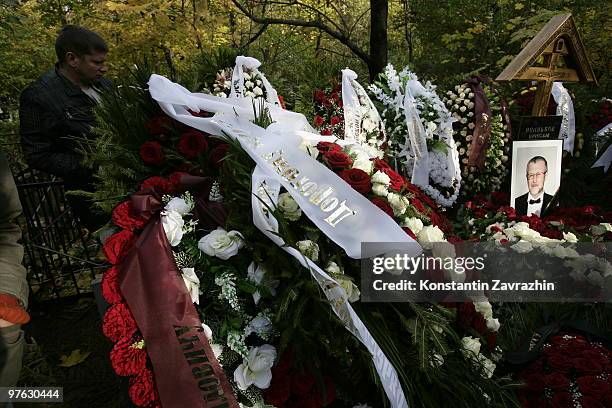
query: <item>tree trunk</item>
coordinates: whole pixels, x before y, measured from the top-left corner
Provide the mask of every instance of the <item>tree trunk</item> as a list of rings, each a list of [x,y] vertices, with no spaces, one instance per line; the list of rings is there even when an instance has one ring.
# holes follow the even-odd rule
[[[370,32],[370,58],[368,66],[369,71],[370,81],[374,80],[378,74],[382,72],[388,61],[387,25],[388,13],[388,0],[370,0],[371,17]]]

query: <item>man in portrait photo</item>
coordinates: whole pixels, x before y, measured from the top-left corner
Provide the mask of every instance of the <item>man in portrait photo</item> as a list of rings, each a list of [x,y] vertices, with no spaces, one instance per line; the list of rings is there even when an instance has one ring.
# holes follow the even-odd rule
[[[553,196],[544,192],[544,186],[548,169],[548,165],[546,159],[541,156],[535,156],[528,161],[526,169],[526,176],[528,191],[529,192],[516,198],[515,203],[515,208],[517,215],[535,215],[540,216],[550,202]]]

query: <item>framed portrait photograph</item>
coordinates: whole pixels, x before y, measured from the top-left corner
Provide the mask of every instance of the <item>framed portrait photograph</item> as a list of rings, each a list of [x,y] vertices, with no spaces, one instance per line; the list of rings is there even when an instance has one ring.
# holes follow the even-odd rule
[[[563,140],[558,139],[554,140],[543,140],[517,141],[513,142],[512,159],[512,171],[510,204],[516,211],[517,215],[535,215],[540,216],[547,211],[554,196],[560,187],[562,160]]]

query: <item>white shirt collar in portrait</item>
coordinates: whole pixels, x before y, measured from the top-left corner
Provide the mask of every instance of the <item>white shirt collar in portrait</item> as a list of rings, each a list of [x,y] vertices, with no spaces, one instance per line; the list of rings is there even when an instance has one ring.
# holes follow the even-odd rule
[[[528,192],[527,203],[527,216],[530,216],[534,214],[538,216],[540,216],[543,204],[544,194],[542,191],[537,197],[533,197],[530,192],[529,194]],[[529,203],[533,200],[536,200],[536,202],[539,198],[539,202],[532,204]]]

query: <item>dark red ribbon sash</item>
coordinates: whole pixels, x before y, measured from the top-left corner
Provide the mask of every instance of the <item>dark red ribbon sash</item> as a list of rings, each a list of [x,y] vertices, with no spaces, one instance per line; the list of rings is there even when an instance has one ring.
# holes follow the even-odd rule
[[[484,167],[486,157],[486,153],[488,148],[491,134],[492,114],[488,100],[481,85],[481,82],[487,82],[486,78],[474,77],[466,81],[469,87],[474,94],[474,110],[475,126],[473,134],[472,141],[468,154],[468,166],[475,166],[482,171]]]
[[[147,351],[152,363],[157,388],[163,408],[209,408],[224,407],[239,408],[232,389],[203,332],[200,319],[174,260],[172,250],[166,238],[158,212],[161,208],[161,202],[150,194],[137,194],[132,197],[133,209],[144,216],[152,218],[119,266],[119,279],[121,291],[127,302],[145,341]]]

